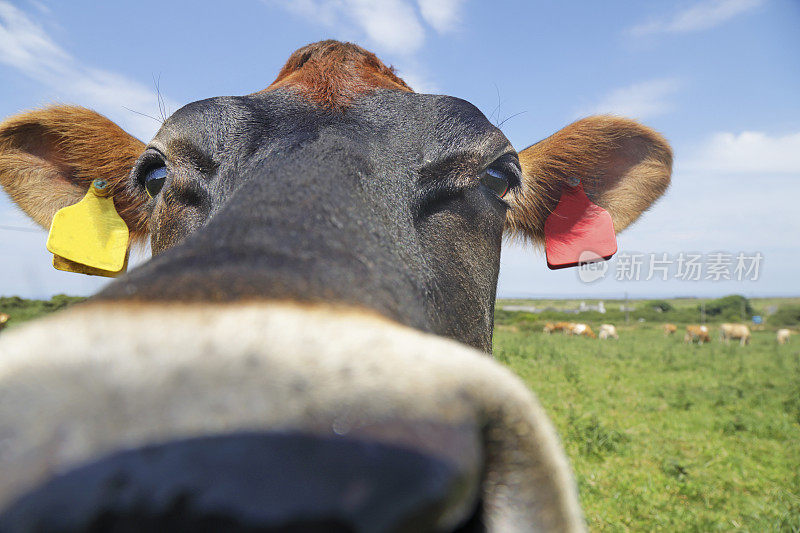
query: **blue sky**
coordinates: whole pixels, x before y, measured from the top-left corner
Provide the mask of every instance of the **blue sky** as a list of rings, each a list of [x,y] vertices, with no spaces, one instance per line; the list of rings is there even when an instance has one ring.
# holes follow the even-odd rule
[[[135,3],[36,0],[12,2],[0,0],[0,118],[52,102],[79,104],[101,112],[146,142],[158,128],[159,108],[155,90],[158,86],[170,113],[188,102],[212,96],[248,94],[269,84],[294,48],[328,37],[354,41],[374,51],[417,91],[448,94],[469,100],[498,124],[518,150],[530,145],[580,117],[595,113],[613,113],[638,119],[662,133],[671,142],[676,154],[672,188],[641,220],[619,236],[620,253],[600,279],[586,284],[576,270],[548,271],[541,251],[509,242],[503,250],[499,296],[575,296],[588,297],[718,295],[737,293],[749,295],[800,295],[796,264],[800,263],[800,8],[798,0],[571,1],[357,0],[237,0],[231,3],[139,1]],[[0,295],[42,297],[57,293],[92,294],[106,281],[52,270],[44,231],[11,229],[34,225],[0,192]],[[678,274],[678,259],[699,254],[703,269],[697,281]],[[737,279],[736,256],[756,262],[759,270]],[[667,281],[650,259],[665,259]],[[642,269],[638,280],[630,268],[638,259]],[[714,279],[721,269],[734,279]]]

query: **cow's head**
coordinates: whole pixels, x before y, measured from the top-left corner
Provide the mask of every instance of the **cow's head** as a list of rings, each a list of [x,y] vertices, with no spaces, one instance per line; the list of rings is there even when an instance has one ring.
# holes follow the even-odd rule
[[[225,444],[196,438],[239,431],[227,454],[254,453],[253,463],[270,469],[290,463],[296,476],[303,465],[271,459],[285,446],[310,447],[324,479],[350,479],[329,464],[341,460],[365,476],[341,487],[309,489],[322,510],[340,489],[354,516],[368,500],[387,520],[346,523],[365,530],[431,524],[449,528],[465,521],[480,500],[485,522],[496,527],[537,522],[544,527],[576,525],[575,503],[562,459],[538,407],[505,372],[458,344],[424,334],[434,333],[489,351],[502,236],[515,234],[540,244],[544,225],[569,178],[580,178],[589,197],[611,213],[617,232],[632,222],[668,187],[671,151],[659,134],[632,121],[609,116],[586,118],[517,153],[499,129],[470,103],[453,97],[417,94],[371,53],[353,45],[327,41],[298,49],[268,88],[248,96],[211,98],[184,106],[169,118],[146,146],[100,115],[78,107],[53,107],[12,117],[0,126],[0,184],[36,222],[48,228],[56,210],[81,200],[93,178],[108,179],[116,207],[136,241],[150,237],[154,258],[108,287],[82,308],[39,328],[39,345],[21,333],[8,351],[64,350],[83,362],[76,365],[130,402],[133,393],[104,374],[103,352],[114,361],[147,358],[162,374],[132,387],[155,403],[141,409],[160,421],[135,430],[110,430],[68,457],[75,463],[126,446],[158,444],[166,465],[152,467],[163,477],[169,469],[181,480],[180,449],[211,465]],[[194,405],[170,424],[146,409],[181,404],[192,390],[199,397],[229,394],[247,406],[240,414],[232,406]],[[86,485],[106,483],[113,468],[130,473],[141,458],[116,455],[94,464],[94,473],[72,473]],[[314,520],[325,515],[282,500],[274,505],[276,523],[297,512]],[[395,491],[373,488],[375,472],[408,472]],[[25,468],[16,485],[28,488],[47,476]],[[37,374],[20,354],[15,384]],[[258,443],[265,426],[292,441]],[[320,445],[341,424],[350,440]],[[91,408],[64,392],[76,406],[69,416],[86,417]],[[50,487],[27,498],[38,503],[60,489]],[[28,436],[37,458],[48,441]],[[163,375],[180,382],[162,397]],[[413,493],[419,498],[393,507],[390,502]],[[178,514],[198,503],[178,501]],[[210,480],[218,465],[199,470]],[[77,505],[95,509],[97,496]],[[187,391],[180,384],[181,372],[189,373]],[[249,468],[231,459],[231,470]],[[286,413],[274,412],[285,401]]]

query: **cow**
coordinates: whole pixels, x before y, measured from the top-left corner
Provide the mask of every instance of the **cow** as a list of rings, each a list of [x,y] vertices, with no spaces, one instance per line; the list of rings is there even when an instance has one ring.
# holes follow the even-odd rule
[[[83,304],[8,332],[0,342],[0,435],[0,530],[158,529],[242,529],[404,531],[490,530],[496,532],[585,529],[569,465],[545,412],[522,381],[490,357],[501,243],[505,235],[543,243],[545,222],[568,183],[577,178],[590,199],[610,213],[617,232],[638,218],[668,187],[672,162],[670,146],[657,132],[628,119],[606,116],[584,118],[520,152],[475,106],[452,96],[418,94],[373,54],[353,44],[325,40],[297,49],[267,88],[248,95],[217,97],[190,103],[169,116],[147,145],[90,109],[61,105],[18,114],[0,124],[0,185],[31,218],[47,229],[57,211],[102,188],[129,230],[131,244],[149,240],[154,257],[113,282]]]
[[[598,335],[600,339],[607,339],[612,338],[618,340],[619,336],[617,330],[615,326],[610,324],[602,324],[599,329]]]
[[[675,324],[667,323],[662,326],[662,329],[665,336],[669,336],[675,334],[677,330],[677,326]]]
[[[686,332],[684,338],[684,343],[693,343],[696,341],[701,345],[710,341],[709,331],[707,325],[686,325]]]
[[[560,331],[565,334],[570,334],[574,326],[574,323],[565,322],[561,322],[553,323],[547,322],[543,329],[543,333],[549,334],[555,331]]]
[[[8,314],[0,312],[0,330],[2,330],[6,325],[10,317]]]
[[[547,322],[543,329],[543,333],[549,334],[555,331],[560,331],[566,335],[584,335],[593,338],[595,338],[594,334],[589,326],[585,324],[574,323],[570,322],[563,322],[551,323]]]
[[[590,338],[596,338],[595,334],[592,330],[589,325],[582,323],[576,323],[570,324],[570,328],[565,330],[566,334],[577,336],[584,336]]]
[[[788,343],[792,332],[788,329],[779,329],[777,332],[776,339],[779,345],[783,345]]]
[[[720,327],[720,338],[727,344],[729,344],[731,339],[739,339],[741,347],[749,344],[751,335],[750,330],[746,324],[724,323]]]

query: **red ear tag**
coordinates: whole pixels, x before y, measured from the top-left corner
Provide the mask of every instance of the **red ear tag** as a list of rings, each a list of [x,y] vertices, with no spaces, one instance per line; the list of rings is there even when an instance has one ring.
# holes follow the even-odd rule
[[[617,244],[611,216],[607,211],[590,201],[580,183],[575,186],[566,185],[557,206],[545,221],[546,258],[549,269],[558,269],[575,266],[586,261],[587,256],[609,260],[617,250]]]

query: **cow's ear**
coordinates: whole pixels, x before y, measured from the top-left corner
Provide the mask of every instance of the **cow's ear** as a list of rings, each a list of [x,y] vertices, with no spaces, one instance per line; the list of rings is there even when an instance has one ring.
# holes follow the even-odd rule
[[[132,240],[140,240],[147,235],[147,213],[143,207],[148,197],[136,188],[127,186],[131,168],[144,149],[144,144],[124,131],[110,120],[88,109],[69,106],[56,106],[12,116],[0,124],[0,183],[13,200],[36,222],[46,228],[50,227],[53,217],[59,209],[76,203],[82,199],[94,179],[103,179],[109,181],[111,194],[118,212],[128,226]]]
[[[537,243],[544,243],[544,222],[555,208],[568,181],[579,178],[587,195],[593,202],[607,210],[613,219],[615,232],[619,232],[634,221],[657,199],[664,193],[670,182],[672,162],[672,152],[666,140],[656,132],[632,120],[611,116],[594,116],[577,121],[538,143],[527,148],[519,153],[523,176],[523,187],[509,201],[513,208],[507,214],[506,233],[512,236],[523,237]]]

